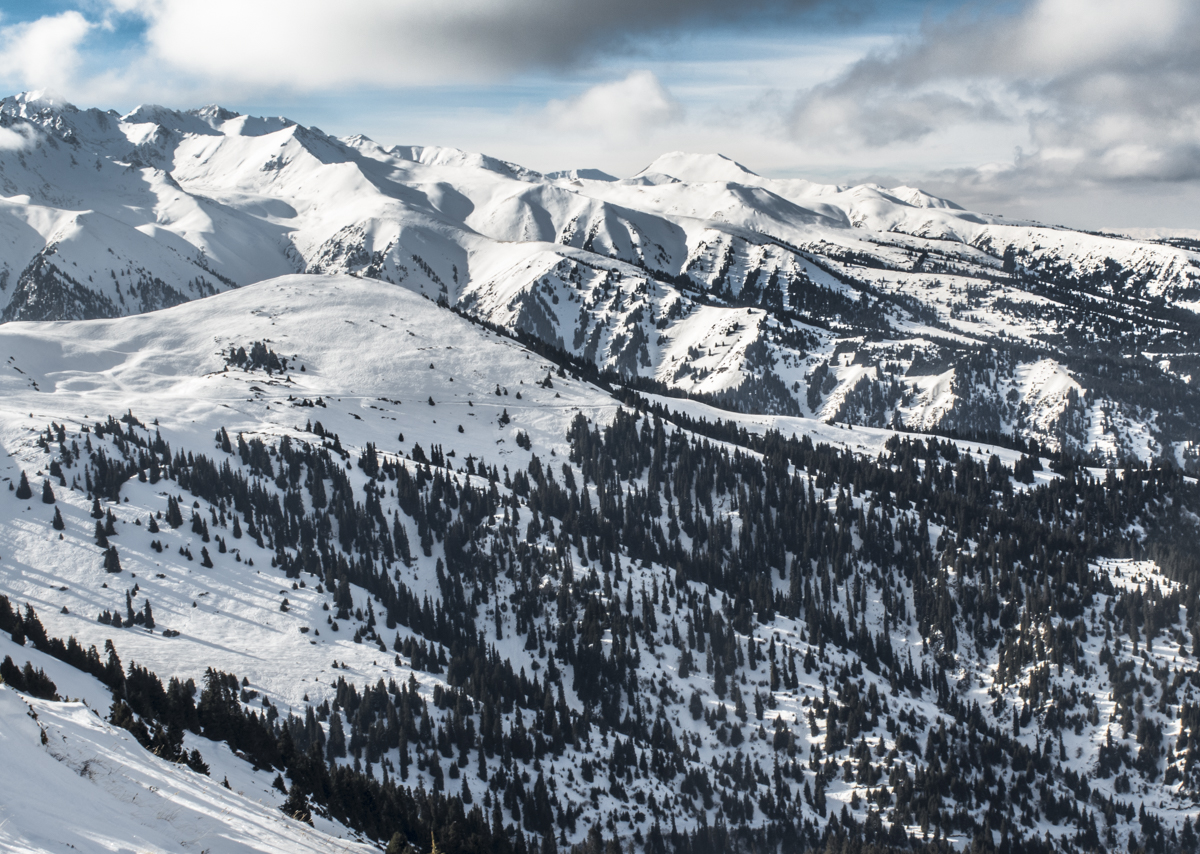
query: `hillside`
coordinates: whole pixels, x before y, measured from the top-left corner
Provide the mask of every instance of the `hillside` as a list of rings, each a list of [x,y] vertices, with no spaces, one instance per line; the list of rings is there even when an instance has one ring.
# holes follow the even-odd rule
[[[226,834],[245,850],[326,850],[338,836],[441,852],[687,852],[853,848],[999,851],[1194,850],[1200,636],[1196,542],[1200,487],[1177,467],[1129,460],[1107,469],[1080,455],[771,413],[746,415],[614,384],[535,338],[521,341],[402,285],[346,275],[288,275],[131,317],[0,325],[0,482],[0,632],[2,734],[33,784],[19,805],[65,780],[82,813],[60,799],[0,827],[0,840],[35,850],[103,850],[116,838],[155,850],[204,849],[203,833]],[[699,304],[696,310],[778,327],[785,322],[764,309]],[[172,790],[182,807],[116,807]],[[1028,368],[1043,389],[1065,384],[1045,360]],[[85,763],[119,772],[77,776]]]
[[[1200,256],[1191,244],[1090,234],[976,213],[911,187],[839,186],[766,178],[720,155],[666,154],[627,180],[584,168],[546,175],[481,154],[427,146],[382,146],[362,136],[338,139],[282,118],[254,118],[213,106],[187,112],[145,105],[124,116],[25,94],[0,101],[0,122],[28,139],[25,147],[0,154],[0,320],[58,320],[118,317],[166,307],[289,273],[348,274],[404,286],[504,328],[525,333],[602,371],[643,380],[645,390],[692,396],[727,409],[988,438],[1011,436],[1104,463],[1126,459],[1164,460],[1197,472],[1200,405],[1192,378],[1200,356]]]

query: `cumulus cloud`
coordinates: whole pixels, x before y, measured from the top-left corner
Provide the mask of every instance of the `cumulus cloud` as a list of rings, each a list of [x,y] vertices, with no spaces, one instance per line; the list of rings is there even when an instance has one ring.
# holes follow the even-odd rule
[[[36,20],[0,27],[0,77],[15,82],[19,87],[57,90],[68,86],[73,79],[80,61],[79,48],[92,26],[78,11],[68,11],[57,15],[43,17]]]
[[[570,100],[550,102],[546,111],[555,129],[568,132],[575,131],[597,132],[611,139],[628,140],[679,121],[683,116],[683,107],[650,71],[638,69],[621,80],[599,84]]]
[[[800,93],[788,115],[791,135],[799,141],[834,140],[876,149],[936,137],[957,126],[990,124],[1021,127],[1028,141],[1012,162],[959,172],[957,180],[979,184],[1000,181],[1046,187],[1075,182],[1191,181],[1200,179],[1200,50],[1193,35],[1200,30],[1200,5],[1186,0],[1030,0],[1015,13],[965,13],[926,27],[915,37],[861,59],[834,80]]]

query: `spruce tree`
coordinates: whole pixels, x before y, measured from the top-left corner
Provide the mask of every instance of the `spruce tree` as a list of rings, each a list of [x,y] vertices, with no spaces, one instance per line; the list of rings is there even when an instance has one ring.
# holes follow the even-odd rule
[[[298,785],[293,785],[285,802],[280,808],[284,814],[299,821],[312,825],[313,823],[310,807],[307,798]]]
[[[109,546],[105,552],[104,563],[104,568],[106,572],[113,573],[120,573],[122,570],[117,550],[115,546]]]
[[[25,473],[22,470],[20,480],[15,493],[16,498],[20,500],[25,500],[31,498],[32,492]]]
[[[47,478],[43,484],[42,499],[43,503],[48,505],[55,504],[56,498],[49,480]]]
[[[197,749],[193,749],[186,757],[185,764],[192,770],[203,775],[208,776],[210,771],[209,767],[204,761],[201,755]]]
[[[346,756],[346,747],[345,736],[341,720],[341,712],[334,712],[331,716],[327,744],[327,757],[331,761]]]
[[[52,527],[56,530],[61,531],[65,529],[65,523],[62,517],[60,508],[56,507],[52,523]]]
[[[183,524],[183,520],[181,511],[177,502],[173,496],[168,496],[168,504],[166,520],[172,528],[180,528]]]

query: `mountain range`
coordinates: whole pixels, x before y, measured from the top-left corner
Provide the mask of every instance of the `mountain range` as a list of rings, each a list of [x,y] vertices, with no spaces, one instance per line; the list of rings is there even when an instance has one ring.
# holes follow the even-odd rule
[[[761,177],[721,155],[666,154],[631,179],[583,168],[545,175],[479,154],[336,138],[286,120],[144,106],[124,116],[24,94],[0,101],[0,306],[0,756],[0,850],[367,851],[413,854],[745,854],[752,852],[1196,852],[1200,781],[1200,488],[1197,471],[1200,246],[1093,234],[970,212],[913,188],[846,187]]]
[[[1105,459],[1165,459],[1196,469],[1199,411],[1194,383],[1200,311],[1200,247],[1184,239],[1152,243],[976,214],[911,187],[839,186],[761,177],[721,155],[667,154],[628,180],[585,169],[545,175],[486,156],[435,147],[379,145],[363,136],[337,139],[285,119],[259,119],[212,107],[186,112],[143,106],[124,116],[22,95],[0,101],[0,123],[23,142],[0,153],[0,316],[5,320],[63,320],[132,315],[289,273],[350,274],[406,287],[502,328],[522,332],[598,369],[742,411],[807,416],[829,421],[1034,439],[1048,446]]]

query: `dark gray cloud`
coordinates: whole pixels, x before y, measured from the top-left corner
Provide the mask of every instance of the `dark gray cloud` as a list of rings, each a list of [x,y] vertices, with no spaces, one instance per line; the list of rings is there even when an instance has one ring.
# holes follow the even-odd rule
[[[400,86],[488,80],[503,75],[540,67],[562,67],[587,61],[603,52],[619,51],[693,28],[794,20],[814,11],[844,16],[858,14],[872,6],[869,0],[616,0],[372,0],[216,0],[108,0],[117,13],[142,17],[146,22],[146,38],[152,54],[175,71],[216,80],[242,79],[249,87],[273,87],[312,91],[345,85]]]
[[[566,65],[597,51],[621,49],[633,41],[643,42],[646,38],[694,27],[717,26],[775,19],[784,22],[815,10],[832,8],[848,15],[869,9],[869,3],[828,0],[604,0],[498,0],[475,9],[454,9],[455,3],[442,6],[440,20],[430,25],[431,35],[448,43],[456,41],[499,66]]]

